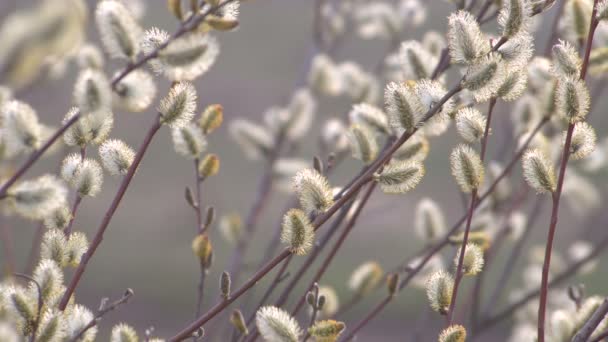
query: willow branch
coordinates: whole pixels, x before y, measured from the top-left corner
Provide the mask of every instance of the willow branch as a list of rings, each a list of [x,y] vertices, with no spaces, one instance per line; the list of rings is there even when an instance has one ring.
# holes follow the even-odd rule
[[[592,334],[608,313],[608,299],[604,299],[602,303],[594,312],[589,319],[583,326],[575,335],[572,339],[572,342],[584,342],[588,340]]]

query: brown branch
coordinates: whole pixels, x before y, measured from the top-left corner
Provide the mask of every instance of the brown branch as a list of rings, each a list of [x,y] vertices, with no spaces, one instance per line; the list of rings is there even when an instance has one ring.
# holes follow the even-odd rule
[[[344,338],[340,339],[340,342],[344,342],[352,340],[355,336],[355,334],[359,331],[376,317],[392,300],[395,296],[388,295],[385,299],[378,304],[367,316],[358,323],[355,326]]]
[[[161,127],[160,114],[159,114],[150,128],[132,163],[126,175],[124,176],[120,186],[95,235],[88,250],[82,257],[80,262],[62,298],[58,307],[61,311],[65,310],[70,298],[74,292],[80,280],[86,269],[88,263],[103,240],[103,236],[112,218],[129,186],[142,159],[153,138]]]
[[[608,312],[608,299],[604,299],[602,303],[594,312],[589,319],[583,326],[575,335],[572,339],[572,342],[586,342],[590,337],[595,330],[605,317]]]

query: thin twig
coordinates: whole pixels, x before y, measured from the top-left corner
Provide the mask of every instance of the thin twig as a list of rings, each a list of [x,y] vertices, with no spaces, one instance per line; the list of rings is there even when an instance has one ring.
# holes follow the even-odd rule
[[[376,317],[392,300],[395,296],[388,295],[385,299],[378,304],[367,316],[358,323],[355,326],[344,338],[340,339],[340,342],[344,342],[349,341],[355,337],[355,334],[359,331]]]
[[[605,317],[608,312],[608,299],[604,299],[602,303],[594,312],[589,319],[583,326],[575,335],[572,339],[572,342],[586,342],[595,330]]]
[[[312,312],[310,320],[308,325],[308,329],[306,329],[306,333],[303,342],[307,342],[307,341],[310,337],[311,336],[309,332],[310,328],[315,324],[318,312],[319,306],[319,287],[317,283],[316,282],[313,286],[314,296],[314,302],[312,306]]]

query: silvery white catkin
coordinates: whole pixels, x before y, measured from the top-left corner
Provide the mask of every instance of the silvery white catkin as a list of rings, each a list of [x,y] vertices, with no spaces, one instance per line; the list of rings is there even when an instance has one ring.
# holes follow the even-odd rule
[[[102,42],[106,50],[112,57],[132,60],[136,57],[140,50],[139,43],[142,32],[139,25],[127,7],[121,1],[115,0],[105,0],[98,3],[95,13],[95,19],[97,24],[97,28],[100,33]]]
[[[592,126],[585,122],[577,122],[574,127],[573,136],[572,134],[570,150],[571,157],[575,160],[583,159],[590,155],[594,150],[596,146],[596,141],[597,139],[595,131]],[[565,144],[566,136],[565,131],[562,137],[562,144]]]
[[[465,78],[462,83],[463,87],[471,91],[473,94],[477,102],[484,102],[495,96],[503,82],[506,75],[506,65],[501,61],[501,57],[496,54],[490,54],[489,56],[481,58],[477,63],[468,67]]]
[[[308,213],[322,213],[329,209],[334,204],[333,194],[328,181],[327,178],[314,169],[308,168],[298,172],[294,178],[293,183],[301,205],[304,210]]]
[[[374,180],[378,182],[383,192],[391,194],[401,194],[409,191],[415,188],[421,181],[425,173],[425,169],[422,163],[418,161],[393,161],[384,167],[381,172],[374,174]]]
[[[327,55],[319,54],[312,59],[311,65],[308,76],[308,83],[309,87],[319,93],[334,96],[338,95],[343,89],[342,79],[339,71],[333,61]]]
[[[577,77],[580,73],[582,62],[576,48],[567,41],[560,40],[558,44],[554,45],[552,49],[553,61],[553,72],[558,76],[572,76]]]
[[[8,194],[11,206],[20,215],[26,218],[37,220],[43,219],[66,202],[66,198],[67,190],[61,181],[54,176],[46,174],[36,179],[24,181],[9,189]]]
[[[590,106],[590,96],[589,91],[584,81],[576,78],[566,77],[559,79],[555,98],[556,100],[556,107],[558,114],[567,120],[572,123],[583,119],[588,114]]]
[[[74,88],[74,103],[79,109],[82,114],[93,114],[101,112],[107,112],[111,110],[112,102],[112,92],[110,87],[110,83],[105,75],[100,70],[88,69],[80,73],[76,81]]]
[[[262,337],[268,341],[297,342],[302,332],[298,322],[285,311],[279,308],[272,306],[264,306],[257,311],[256,316],[256,325]]]
[[[119,323],[112,328],[110,339],[111,342],[135,342],[140,341],[136,332],[132,327],[127,324],[123,323]]]
[[[450,156],[450,162],[452,173],[462,191],[466,193],[471,192],[475,189],[479,189],[484,179],[484,167],[477,152],[469,146],[464,144],[459,144],[452,152]]]
[[[372,163],[377,157],[379,149],[378,143],[374,133],[368,126],[359,124],[352,124],[347,134],[350,144],[351,151],[354,158],[362,161],[363,163],[368,164]]]
[[[0,113],[1,133],[6,155],[10,157],[26,151],[31,151],[36,149],[42,144],[42,128],[35,110],[27,104],[16,100],[5,102],[0,108]]]
[[[109,139],[100,146],[98,151],[103,167],[112,175],[126,174],[134,159],[135,155],[134,150],[122,141],[115,139]]]
[[[490,51],[490,45],[488,40],[482,32],[476,19],[471,13],[464,11],[459,11],[448,16],[448,44],[452,62],[458,64],[471,64],[476,63],[478,59],[486,54]]]
[[[464,254],[463,262],[463,266],[462,270],[464,275],[475,275],[481,272],[484,264],[484,260],[483,251],[477,244],[471,243],[467,243]],[[454,260],[454,266],[456,270],[460,257],[461,249],[458,247],[458,251]]]
[[[185,82],[181,82],[174,85],[166,96],[161,101],[158,110],[161,114],[161,123],[165,124],[172,128],[179,128],[183,127],[189,123],[195,115],[197,95],[194,87],[191,83]]]
[[[274,139],[264,127],[244,119],[234,119],[229,126],[229,132],[231,136],[237,143],[247,157],[254,160],[266,155],[270,152],[274,143]]]
[[[399,55],[402,69],[405,74],[406,79],[411,79],[415,80],[422,79],[427,79],[431,77],[435,66],[437,63],[437,57],[433,55],[418,41],[411,40],[402,43],[399,51]]]
[[[171,134],[174,148],[177,153],[189,159],[196,159],[207,149],[207,141],[200,128],[195,123],[189,123],[182,127],[176,127],[171,130]]]
[[[443,98],[447,92],[445,88],[439,81],[422,80],[417,82],[414,88],[416,94],[418,98],[418,103],[420,106],[418,109],[419,115],[424,116],[432,110],[439,103],[441,103]],[[450,122],[448,115],[452,110],[455,102],[450,98],[439,107],[435,114],[428,118],[426,120],[421,128],[427,137],[438,136],[446,132]]]
[[[349,113],[349,118],[351,123],[363,124],[376,130],[381,133],[388,134],[390,133],[387,116],[381,109],[369,104],[364,103],[354,105]]]
[[[427,298],[431,307],[433,310],[442,314],[446,314],[452,300],[452,293],[454,284],[454,280],[450,274],[443,270],[438,270],[429,277],[426,283],[426,288]]]
[[[511,38],[505,43],[499,47],[496,53],[501,56],[503,61],[507,64],[509,69],[513,68],[518,69],[526,68],[533,57],[534,53],[534,39],[532,35],[526,32],[522,32],[516,36]]]
[[[291,100],[287,108],[289,114],[284,128],[286,137],[293,141],[301,140],[308,132],[313,122],[316,110],[317,110],[317,103],[311,92],[307,89],[298,89],[292,96]]]
[[[456,127],[457,131],[462,138],[464,140],[468,143],[472,143],[481,140],[484,135],[486,124],[486,119],[480,111],[471,107],[467,107],[458,111],[456,115]]]
[[[419,238],[426,243],[431,243],[442,237],[447,227],[444,214],[436,202],[429,198],[423,198],[418,203],[415,210],[414,223],[414,229]]]
[[[467,334],[465,328],[461,325],[453,324],[442,330],[437,341],[442,342],[465,342]]]
[[[521,32],[527,29],[531,20],[531,8],[528,0],[507,0],[503,2],[503,7],[499,14],[498,22],[502,29],[502,36],[508,38],[518,35]]]
[[[72,339],[76,338],[79,333],[93,320],[94,316],[92,312],[84,306],[79,304],[75,304],[70,310],[66,312],[67,317],[65,319],[68,323],[66,327],[66,339]],[[86,331],[81,338],[83,341],[90,342],[94,341],[98,331],[98,328],[95,326]]]
[[[116,84],[116,91],[113,92],[113,103],[121,109],[131,112],[141,112],[149,108],[156,96],[157,89],[153,78],[148,72],[141,70],[135,70],[123,78]]]
[[[496,97],[508,102],[517,100],[523,95],[528,85],[528,78],[524,68],[517,70],[509,71],[505,77],[502,83],[496,92]]]
[[[333,320],[321,320],[316,322],[308,329],[308,333],[318,341],[337,341],[337,340],[346,327],[346,325],[342,322],[337,321]]]
[[[374,261],[369,261],[360,265],[352,272],[348,282],[348,286],[351,291],[353,291],[356,296],[363,296],[369,294],[383,279],[384,272],[380,264]]]
[[[396,10],[391,4],[380,2],[375,2],[371,3],[367,3],[356,7],[353,17],[357,24],[357,34],[363,39],[372,39],[376,38],[381,39],[389,39],[394,36],[397,32],[400,32],[403,24]]]
[[[418,132],[410,137],[404,144],[399,147],[392,156],[394,160],[409,160],[423,162],[427,157],[429,153],[430,147],[429,141],[422,132]]]
[[[419,99],[414,91],[410,86],[401,83],[393,82],[386,86],[384,97],[386,111],[389,119],[389,123],[394,130],[404,130],[410,132],[414,130],[422,119],[420,111],[421,104]]]
[[[69,146],[76,146],[83,147],[89,144],[94,144],[98,145],[104,142],[107,138],[113,126],[114,122],[113,114],[108,111],[100,111],[88,114],[80,113],[82,116],[77,122],[67,129],[63,136],[64,142]],[[78,108],[74,107],[67,112],[62,122],[64,124],[65,124],[76,115],[79,114]]]
[[[305,212],[299,209],[291,209],[284,215],[281,234],[281,241],[289,248],[291,252],[297,255],[306,255],[313,248],[315,234],[314,233],[314,228]]]
[[[551,162],[544,153],[537,149],[531,149],[523,157],[522,161],[525,179],[528,184],[539,193],[555,192],[557,186],[555,172]]]

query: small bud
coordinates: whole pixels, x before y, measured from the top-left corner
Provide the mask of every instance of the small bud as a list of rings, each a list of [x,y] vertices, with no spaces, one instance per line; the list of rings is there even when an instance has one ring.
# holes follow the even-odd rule
[[[531,20],[531,7],[528,0],[509,0],[503,2],[503,7],[499,14],[498,21],[499,24],[502,28],[502,37],[509,38],[516,36],[522,31],[526,31]]]
[[[124,323],[119,323],[113,327],[111,333],[110,342],[135,342],[139,341],[136,331],[130,326]]]
[[[524,177],[529,186],[536,190],[539,193],[553,193],[556,189],[556,179],[553,165],[549,159],[538,149],[529,150],[524,156],[522,161]]]
[[[319,295],[316,305],[317,307],[317,309],[322,310],[324,306],[326,301],[325,296],[321,295]]]
[[[597,137],[595,131],[592,126],[585,122],[577,122],[575,125],[571,141],[570,151],[571,157],[575,160],[586,158],[588,156],[595,150]],[[562,139],[562,144],[565,144],[566,137],[566,133],[564,133]]]
[[[452,294],[454,283],[452,276],[448,273],[440,269],[430,276],[426,284],[426,292],[431,308],[435,311],[443,315],[447,314],[452,298]]]
[[[65,263],[61,266],[66,266],[75,267],[79,266],[82,257],[87,251],[89,247],[88,240],[86,236],[83,232],[72,232],[69,237],[65,249]]]
[[[212,245],[209,238],[206,234],[199,234],[193,239],[192,244],[192,249],[195,255],[200,259],[202,264],[206,266],[209,265],[212,252]]]
[[[256,325],[263,339],[267,341],[296,342],[298,341],[302,331],[297,321],[285,311],[279,308],[272,306],[265,306],[258,310],[256,314]]]
[[[220,161],[219,157],[215,154],[208,154],[199,162],[198,169],[199,176],[203,179],[205,179],[209,177],[214,176],[219,172],[220,166]]]
[[[478,110],[471,107],[465,107],[457,112],[456,117],[456,128],[460,136],[468,143],[473,143],[479,141],[483,138],[486,126],[486,117]]]
[[[87,69],[80,73],[76,81],[74,88],[74,102],[82,114],[90,114],[100,112],[106,112],[110,111],[112,103],[112,94],[109,81],[105,75],[100,71],[91,69]]]
[[[188,204],[193,208],[197,208],[198,206],[198,204],[194,198],[194,196],[190,187],[186,187],[185,190],[185,198]]]
[[[180,20],[180,21],[184,19],[183,13],[181,5],[181,0],[167,0],[167,6],[169,10],[176,18]]]
[[[346,326],[343,322],[339,322],[334,320],[325,320],[321,321],[317,321],[308,329],[308,333],[317,341],[324,342],[332,342],[337,341],[341,333],[345,330]]]
[[[315,294],[311,291],[308,291],[306,295],[306,300],[308,304],[312,307],[316,306],[317,303],[316,302]]]
[[[572,123],[577,121],[581,121],[588,114],[590,106],[590,98],[589,91],[584,81],[573,78],[561,78],[558,83],[555,99],[556,107],[558,114]]]
[[[376,262],[371,261],[362,264],[353,271],[348,282],[348,287],[354,292],[355,296],[364,296],[368,294],[380,284],[383,278],[384,271],[380,265]]]
[[[469,233],[468,240],[468,244],[474,244],[480,247],[485,252],[491,245],[491,238],[488,232],[484,230],[480,231],[473,231]],[[464,232],[457,234],[449,237],[449,242],[457,246],[461,246],[464,240]]]
[[[476,62],[476,60],[490,51],[490,45],[488,40],[482,32],[476,19],[473,15],[465,11],[460,11],[453,14],[448,17],[448,44],[452,62],[458,64],[471,64]]]
[[[211,206],[210,205],[207,209],[204,223],[206,227],[210,226],[215,220],[215,207]]]
[[[467,145],[461,144],[452,151],[450,158],[450,162],[452,174],[463,192],[467,193],[479,188],[483,181],[484,177],[484,166],[477,152]]]
[[[243,226],[241,218],[238,213],[233,213],[228,215],[220,217],[219,228],[220,232],[226,241],[232,244],[236,244],[240,239],[243,234]]]
[[[399,194],[407,192],[415,188],[421,181],[425,173],[425,169],[422,163],[415,161],[396,161],[390,163],[384,167],[380,173],[375,173],[373,177],[375,181],[379,183],[383,192],[393,194]]]
[[[212,15],[210,15],[205,19],[204,23],[213,29],[220,31],[229,31],[237,28],[239,24],[238,20],[222,18]]]
[[[243,119],[236,119],[231,122],[229,128],[230,134],[240,147],[249,159],[260,159],[260,157],[267,155],[274,145],[274,140],[270,133],[262,126]]]
[[[477,245],[473,243],[467,243],[465,250],[463,262],[463,266],[462,270],[464,275],[475,275],[481,272],[483,268],[484,262],[483,250]],[[455,267],[457,267],[459,261],[461,249],[460,247],[457,254],[455,258]]]
[[[231,323],[242,335],[247,336],[249,333],[246,323],[241,311],[237,309],[236,309],[231,313],[230,320]]]
[[[192,159],[198,158],[201,153],[207,149],[207,140],[199,128],[199,127],[192,123],[189,123],[184,126],[172,129],[172,139],[174,148],[177,153],[187,158]]]
[[[349,114],[350,122],[353,123],[365,125],[378,131],[381,133],[388,134],[390,133],[387,116],[382,110],[374,106],[364,103],[354,105]]]
[[[399,83],[393,82],[388,84],[385,90],[384,99],[390,126],[394,129],[399,130],[404,130],[410,132],[416,128],[422,118],[420,111],[420,101],[413,89],[406,85]]]
[[[465,342],[466,338],[466,329],[461,325],[451,325],[440,333],[438,341],[441,342]]]
[[[26,218],[37,220],[43,219],[52,213],[57,209],[66,203],[66,198],[67,190],[60,180],[54,176],[50,175],[44,175],[36,179],[24,181],[9,189],[7,194],[9,198],[12,208],[20,215]]]
[[[417,205],[415,210],[414,229],[419,238],[426,243],[431,243],[442,237],[446,229],[446,223],[444,214],[436,202],[429,198],[423,198]]]
[[[100,33],[102,42],[107,52],[114,58],[121,58],[133,60],[139,52],[139,43],[142,32],[140,27],[131,13],[120,0],[106,0],[98,3],[95,13],[95,18],[98,30]]]
[[[207,135],[211,133],[221,126],[223,119],[223,109],[222,105],[218,104],[214,104],[206,107],[201,116],[198,122],[199,126],[205,135]]]
[[[392,273],[387,276],[387,286],[388,292],[390,296],[395,296],[398,290],[399,290],[400,280],[400,275],[397,273]]]
[[[310,213],[319,213],[324,212],[330,208],[334,203],[332,190],[327,179],[322,175],[313,169],[304,169],[299,171],[294,178],[294,187],[298,195],[300,203],[305,212]]]
[[[348,136],[353,157],[364,162],[365,164],[369,164],[376,159],[379,149],[377,141],[373,131],[372,131],[366,126],[358,124],[353,124],[348,131]]]
[[[127,173],[135,157],[135,151],[121,140],[111,139],[104,142],[99,148],[99,153],[103,167],[112,175],[118,175]]]
[[[288,246],[291,252],[297,255],[306,255],[313,248],[315,234],[314,233],[314,228],[304,211],[297,209],[291,209],[284,215],[281,236],[281,241]]]
[[[324,173],[324,167],[323,162],[318,156],[314,156],[313,159],[313,168],[318,172],[322,174]]]
[[[552,49],[553,61],[552,69],[556,76],[569,76],[578,77],[582,66],[582,62],[576,48],[566,41],[560,40],[558,44],[554,45]]]
[[[116,91],[113,92],[113,98],[114,104],[125,111],[137,113],[142,112],[150,107],[156,96],[157,88],[153,78],[148,72],[142,70],[136,69],[121,79],[115,86]]]
[[[229,273],[225,271],[221,274],[220,283],[221,296],[226,300],[230,298],[231,292],[231,277]]]
[[[197,97],[195,87],[191,84],[186,82],[182,82],[174,85],[171,89],[168,95],[163,98],[158,109],[162,116],[161,119],[161,123],[168,125],[172,128],[180,128],[185,126],[190,122],[194,115],[196,108],[196,103]]]
[[[44,218],[43,225],[48,229],[55,229],[62,230],[66,228],[72,218],[71,209],[67,205],[63,205],[54,210],[51,214]]]

